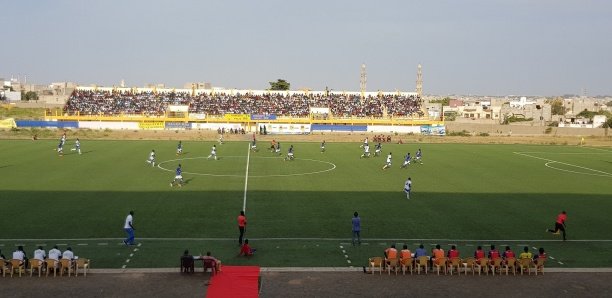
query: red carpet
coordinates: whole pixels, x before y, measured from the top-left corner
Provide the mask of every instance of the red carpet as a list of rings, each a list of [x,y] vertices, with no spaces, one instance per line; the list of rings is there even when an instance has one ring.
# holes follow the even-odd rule
[[[217,274],[211,279],[211,283],[208,288],[206,297],[211,298],[239,297],[243,298],[252,297],[258,297],[258,283],[260,267],[256,266],[222,266],[222,272]]]

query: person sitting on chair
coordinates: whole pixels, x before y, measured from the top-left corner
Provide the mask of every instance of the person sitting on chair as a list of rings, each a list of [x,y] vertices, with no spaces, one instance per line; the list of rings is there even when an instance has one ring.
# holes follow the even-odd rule
[[[201,256],[202,261],[203,259],[204,267],[205,272],[207,268],[209,268],[214,269],[213,273],[220,272],[221,270],[221,261],[212,256],[210,251],[206,252],[206,256]]]
[[[181,269],[181,273],[193,273],[194,271],[194,259],[192,255],[190,255],[188,250],[185,250],[183,255],[182,255],[180,259]]]

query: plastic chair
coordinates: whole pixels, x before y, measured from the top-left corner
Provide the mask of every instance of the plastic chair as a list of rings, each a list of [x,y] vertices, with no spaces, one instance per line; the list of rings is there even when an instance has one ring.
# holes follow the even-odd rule
[[[521,272],[521,274],[522,276],[525,270],[529,273],[527,274],[530,275],[531,273],[531,269],[530,271],[533,262],[532,261],[530,258],[521,258],[523,259],[519,259],[519,268]]]
[[[211,268],[211,275],[215,275],[217,272],[219,268],[217,263],[215,260],[211,259],[204,259],[203,262],[203,267],[205,274],[207,271],[207,269]]]
[[[371,271],[373,275],[374,273],[375,272],[373,271],[378,270],[380,274],[382,274],[383,258],[381,257],[373,257],[369,259],[370,272]]]
[[[495,258],[490,261],[490,267],[493,275],[495,275],[496,269],[497,269],[501,276],[501,269],[502,261],[504,261],[500,258]]]
[[[469,268],[474,276],[475,270],[475,265],[476,261],[475,258],[471,257],[469,257],[463,260],[463,265],[465,274],[466,276]]]
[[[489,259],[487,258],[481,258],[481,259],[476,261],[475,264],[475,266],[479,273],[480,276],[482,270],[483,271],[488,275],[489,271],[488,269],[489,265]]]
[[[53,259],[47,259],[46,262],[46,276],[48,277],[50,271],[54,271],[53,272],[55,278],[58,268],[58,261]]]
[[[408,268],[410,270],[410,274],[414,273],[413,272],[414,265],[413,260],[414,259],[410,257],[405,259],[400,260],[401,268],[404,275]]]
[[[12,269],[9,268],[9,266],[10,262],[5,261],[4,259],[0,259],[0,271],[2,271],[2,276],[5,277],[6,272]]]
[[[11,276],[12,278],[15,271],[16,269],[19,273],[19,277],[21,277],[22,272],[25,273],[25,269],[23,261],[17,259],[13,259],[10,261],[11,265]]]
[[[516,274],[516,258],[512,257],[513,258],[507,258],[504,264],[505,272],[506,270],[506,275],[508,275],[508,272],[510,268],[512,268],[512,272],[515,276]]]
[[[61,259],[60,262],[61,266],[60,271],[60,276],[63,276],[64,271],[67,270],[68,274],[69,278],[70,277],[73,269],[73,264],[72,260],[66,259]]]
[[[181,256],[180,261],[180,272],[183,273],[193,273],[194,271],[194,261],[193,257],[189,255],[190,256]]]
[[[544,258],[537,258],[535,262],[533,263],[534,269],[536,276],[538,273],[538,272],[542,273],[543,276],[544,274],[544,266],[546,259]]]
[[[448,260],[448,268],[451,276],[453,273],[453,269],[456,268],[458,274],[460,274],[460,268],[462,264],[461,259],[457,257],[455,257]]]
[[[440,269],[443,269],[446,276],[447,272],[447,260],[449,260],[445,257],[441,257],[443,258],[436,258],[434,261],[434,267],[436,268],[437,274],[438,276],[440,273]]]
[[[387,265],[386,270],[387,268],[388,275],[390,275],[391,270],[394,270],[396,275],[397,275],[399,264],[399,260],[396,258],[392,259],[389,259]]]
[[[76,260],[75,267],[75,276],[78,276],[78,272],[79,268],[82,268],[84,273],[84,277],[86,277],[87,271],[87,270],[90,266],[90,259],[80,258]]]
[[[428,267],[429,257],[425,256],[422,256],[418,258],[416,264],[418,274],[420,275],[421,270],[421,266],[425,268],[425,274],[429,273],[428,272]]]
[[[32,277],[35,269],[38,271],[38,276],[41,277],[41,273],[43,266],[43,262],[42,260],[34,259],[30,259],[29,261],[30,273],[30,277]]]

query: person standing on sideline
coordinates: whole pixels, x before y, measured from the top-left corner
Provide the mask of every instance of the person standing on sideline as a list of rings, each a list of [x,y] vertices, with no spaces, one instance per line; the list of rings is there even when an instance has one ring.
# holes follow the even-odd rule
[[[123,241],[125,245],[134,245],[134,238],[135,240],[134,231],[135,229],[133,225],[133,219],[134,211],[130,211],[125,220],[124,229],[127,233],[128,237]]]
[[[239,216],[237,218],[239,230],[239,245],[242,247],[244,234],[246,230],[246,225],[247,223],[245,213],[244,211],[241,211]]]
[[[562,211],[557,217],[554,230],[550,229],[547,229],[547,232],[550,232],[556,235],[558,235],[560,230],[561,231],[563,232],[563,241],[567,240],[566,239],[566,235],[565,226],[566,228],[565,221],[567,220],[567,216],[566,211]]]
[[[359,245],[361,244],[360,233],[361,228],[360,225],[360,218],[357,211],[354,212],[354,216],[352,219],[352,245],[355,246],[357,239],[357,244]]]
[[[404,192],[406,193],[407,199],[410,199],[411,186],[412,182],[410,177],[405,181]]]

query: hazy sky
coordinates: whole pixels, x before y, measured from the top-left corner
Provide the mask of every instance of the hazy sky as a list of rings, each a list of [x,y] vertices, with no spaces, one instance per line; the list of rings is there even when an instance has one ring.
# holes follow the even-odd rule
[[[359,90],[360,64],[367,64],[367,91],[386,90],[414,91],[417,65],[423,64],[424,94],[541,95],[579,94],[584,87],[590,95],[612,94],[612,1],[514,0],[375,1],[349,0],[345,1],[319,0],[298,1],[278,0],[218,1],[84,0],[72,1],[16,0],[3,2],[0,23],[2,29],[0,78],[26,74],[30,82],[43,83],[73,81],[81,84],[118,85],[123,78],[130,87],[153,83],[182,87],[185,82],[204,81],[226,88],[266,89],[269,82],[281,78],[289,81],[292,88]]]

